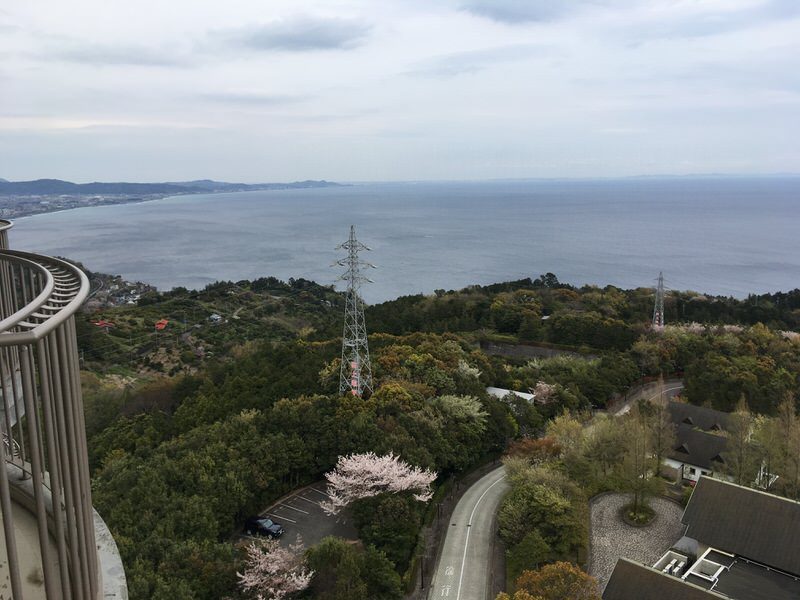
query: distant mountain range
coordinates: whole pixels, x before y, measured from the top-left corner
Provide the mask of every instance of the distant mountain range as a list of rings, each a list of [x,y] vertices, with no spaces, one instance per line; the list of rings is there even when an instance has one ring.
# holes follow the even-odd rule
[[[311,180],[288,183],[272,183],[250,184],[222,182],[210,180],[200,180],[184,182],[144,183],[130,183],[124,182],[108,183],[96,182],[81,184],[55,179],[42,179],[31,181],[12,182],[0,178],[0,195],[32,196],[41,195],[127,195],[174,194],[247,191],[281,189],[328,187],[342,185],[332,182]]]

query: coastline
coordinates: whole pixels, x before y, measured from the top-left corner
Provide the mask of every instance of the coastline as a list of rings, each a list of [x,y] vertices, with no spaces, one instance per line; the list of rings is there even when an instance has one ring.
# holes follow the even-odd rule
[[[201,195],[199,194],[170,194],[158,198],[132,199],[128,201],[106,203],[55,209],[56,210],[48,210],[26,214],[19,216],[7,217],[14,222],[20,222],[37,216],[48,215],[71,212],[86,209],[100,209],[113,207],[122,205],[135,204],[143,204],[151,202],[156,202],[167,199],[188,195]]]

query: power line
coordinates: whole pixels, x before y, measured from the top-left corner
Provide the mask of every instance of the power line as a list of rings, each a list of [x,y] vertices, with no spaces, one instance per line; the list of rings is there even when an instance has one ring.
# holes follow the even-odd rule
[[[654,330],[661,330],[665,327],[664,312],[664,297],[665,293],[663,272],[660,272],[657,281],[655,300],[652,324]]]
[[[363,274],[362,269],[376,268],[371,264],[359,259],[358,252],[371,249],[356,240],[354,225],[350,225],[350,238],[336,249],[347,250],[347,257],[337,261],[336,265],[348,268],[338,279],[347,282],[347,288],[342,345],[339,392],[343,394],[348,393],[359,397],[372,392],[372,376],[364,314],[364,305],[359,293],[360,286],[372,281]]]

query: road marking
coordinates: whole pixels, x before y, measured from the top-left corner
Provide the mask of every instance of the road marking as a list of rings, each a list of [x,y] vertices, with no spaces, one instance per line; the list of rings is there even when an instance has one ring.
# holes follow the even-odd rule
[[[505,479],[505,475],[502,475],[499,479],[490,485],[481,495],[472,510],[468,523],[467,536],[466,535],[464,550],[461,564],[460,573],[457,591],[456,600],[460,600],[461,589],[465,563],[471,529],[472,520],[478,506],[490,489]]]
[[[289,508],[298,512],[305,514],[309,514],[309,512],[294,507],[288,504],[282,504],[281,507],[285,508]]]
[[[452,577],[454,573],[454,567],[450,565],[445,568],[445,575],[449,577]]]
[[[327,493],[316,488],[312,488],[308,488],[319,493],[329,498],[330,497]]]
[[[683,385],[682,384],[675,387],[670,388],[666,388],[663,390],[656,393],[646,401],[651,402],[656,398],[663,395],[663,394],[667,394],[669,392],[677,390],[681,390],[683,389]]]
[[[273,513],[270,513],[270,516],[278,519],[288,521],[292,523],[297,523],[297,521],[288,518],[283,516],[277,515]]]
[[[319,506],[319,503],[315,501],[309,499],[299,495],[295,497],[304,500],[317,506]]]

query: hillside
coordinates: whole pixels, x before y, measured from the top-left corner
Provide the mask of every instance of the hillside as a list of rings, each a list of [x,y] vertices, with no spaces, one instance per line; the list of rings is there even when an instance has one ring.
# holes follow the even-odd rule
[[[108,183],[96,182],[81,184],[55,179],[44,179],[12,182],[0,178],[0,195],[26,196],[31,195],[92,195],[97,194],[120,195],[134,195],[171,194],[245,191],[321,187],[340,185],[332,182],[307,180],[302,182],[249,184],[220,182],[209,180],[202,180],[186,182],[146,183],[112,182]]]

